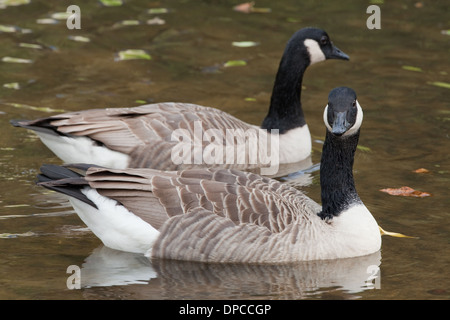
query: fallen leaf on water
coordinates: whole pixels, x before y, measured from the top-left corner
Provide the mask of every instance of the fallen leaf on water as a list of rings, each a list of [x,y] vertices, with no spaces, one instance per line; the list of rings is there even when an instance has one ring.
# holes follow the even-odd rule
[[[19,46],[24,48],[39,49],[43,49],[43,46],[38,44],[26,43],[20,43]]]
[[[122,0],[100,0],[100,1],[103,5],[108,7],[115,6],[120,6],[124,3],[123,2]]]
[[[90,39],[88,37],[80,36],[75,36],[71,35],[67,37],[69,38],[68,39],[79,42],[90,42]]]
[[[155,18],[147,20],[146,24],[147,23],[149,25],[161,25],[165,24],[165,20],[162,19],[158,17],[155,17]]]
[[[240,12],[246,13],[250,13],[252,9],[253,8],[255,3],[253,2],[246,2],[248,3],[243,3],[235,6],[234,5],[233,10]]]
[[[422,192],[417,190],[415,190],[407,186],[402,186],[404,187],[396,188],[392,188],[380,189],[380,191],[387,193],[391,195],[400,196],[423,197],[427,197],[432,195],[431,194],[426,192]]]
[[[129,19],[131,20],[123,20],[119,22],[114,25],[115,27],[122,26],[134,26],[139,25],[142,23],[138,20],[133,20]]]
[[[0,32],[9,33],[13,33],[17,31],[18,29],[17,27],[9,25],[0,25]]]
[[[0,0],[0,8],[2,9],[7,7],[8,6],[17,6],[21,5],[28,4],[32,1],[30,0]]]
[[[57,13],[53,13],[51,16],[52,19],[61,20],[67,20],[70,16],[71,18],[72,13],[70,12],[55,12]]]
[[[401,67],[403,68],[402,69],[410,71],[418,72],[422,72],[422,69],[419,67],[417,67],[405,65]]]
[[[138,49],[129,49],[127,50],[121,51],[117,54],[116,61],[129,60],[141,59],[146,60],[151,60],[151,56],[144,50]]]
[[[255,6],[255,2],[251,1],[253,2],[250,2],[242,3],[233,7],[233,10],[236,11],[244,13],[253,13],[251,12],[260,13],[270,13],[272,9],[268,8],[256,8]]]
[[[148,13],[151,14],[164,14],[169,12],[170,11],[166,8],[152,8],[148,10]]]
[[[4,62],[13,63],[32,63],[33,61],[29,59],[27,59],[17,58],[13,57],[6,56],[2,58],[3,63]]]
[[[20,86],[18,82],[14,82],[12,83],[7,83],[3,84],[4,89],[5,88],[19,90],[20,88]]]
[[[239,47],[243,48],[248,47],[258,46],[259,44],[258,42],[250,41],[234,41],[236,42],[232,42],[232,46]]]
[[[228,61],[222,66],[226,67],[243,66],[247,65],[247,62],[244,60],[232,60]]]
[[[429,84],[436,86],[445,88],[450,89],[450,83],[436,81],[434,82],[426,82]]]
[[[47,107],[37,107],[23,104],[17,103],[6,103],[6,102],[2,104],[9,105],[16,108],[20,108],[38,111],[51,113],[55,112],[67,112],[63,109],[55,109]]]
[[[424,168],[420,168],[415,170],[412,172],[419,173],[429,173],[430,171]]]
[[[59,23],[58,20],[50,18],[41,18],[43,19],[38,19],[35,21],[39,24],[57,24]]]

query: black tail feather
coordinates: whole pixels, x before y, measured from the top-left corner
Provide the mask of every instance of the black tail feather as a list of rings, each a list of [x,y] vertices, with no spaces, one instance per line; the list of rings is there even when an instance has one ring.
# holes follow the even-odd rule
[[[40,167],[42,173],[37,175],[37,184],[46,188],[69,196],[79,200],[96,208],[98,207],[90,200],[86,196],[81,190],[85,187],[89,185],[83,176],[63,166],[53,165],[44,165]]]
[[[59,136],[62,135],[67,136],[67,134],[62,133],[58,131],[57,132],[57,127],[54,126],[49,123],[50,122],[45,119],[31,120],[22,120],[12,119],[11,121],[10,119],[10,124],[16,127],[20,127],[38,132]]]

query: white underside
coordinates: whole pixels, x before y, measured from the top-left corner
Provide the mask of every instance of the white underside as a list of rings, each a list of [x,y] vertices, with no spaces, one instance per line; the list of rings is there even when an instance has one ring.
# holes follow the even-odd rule
[[[332,230],[331,234],[325,237],[330,237],[333,248],[332,252],[339,258],[360,256],[370,254],[378,251],[381,247],[381,235],[378,224],[366,206],[362,204],[357,204],[352,206],[337,217],[333,218],[330,223],[331,223]]]
[[[381,235],[377,223],[367,208],[362,203],[353,206],[328,222],[318,221],[302,231],[303,237],[296,240],[301,242],[297,248],[300,260],[317,260],[347,258],[367,255],[379,251],[381,247]],[[113,200],[102,196],[94,189],[87,187],[81,191],[97,205],[98,209],[71,197],[70,202],[81,219],[90,229],[107,247],[118,250],[143,254],[149,256],[156,240],[160,236],[160,232]]]
[[[105,197],[101,195],[94,189],[87,187],[81,191],[94,203],[95,203],[98,209],[81,201],[71,197],[70,202],[81,219],[89,228],[107,247],[118,250],[143,254],[148,255],[151,251],[152,246],[159,235],[159,231],[129,211],[114,200]]]
[[[115,151],[109,149],[103,146],[96,145],[94,141],[87,137],[76,137],[58,136],[39,132],[36,133],[44,144],[57,156],[66,163],[83,163],[94,164],[115,169],[124,169],[128,167],[129,159],[128,155]]]
[[[279,157],[280,163],[293,163],[298,162],[308,157],[311,153],[312,144],[310,132],[308,126],[305,124],[304,126],[289,130],[289,131],[281,135],[280,136],[279,140],[280,145],[279,150]]]

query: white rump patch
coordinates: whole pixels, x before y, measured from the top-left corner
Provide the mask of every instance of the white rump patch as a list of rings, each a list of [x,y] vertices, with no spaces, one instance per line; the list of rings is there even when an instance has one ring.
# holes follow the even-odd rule
[[[80,218],[89,228],[107,247],[118,250],[137,253],[146,254],[152,247],[160,233],[149,224],[125,208],[116,201],[101,195],[94,189],[87,187],[82,190],[88,199],[95,203],[98,209],[81,201],[71,197],[69,200]]]
[[[91,139],[87,137],[74,137],[60,136],[39,132],[35,132],[46,146],[59,158],[66,163],[86,163],[99,165],[114,169],[127,169],[129,162],[129,156],[123,153],[111,150],[104,146],[99,146]]]

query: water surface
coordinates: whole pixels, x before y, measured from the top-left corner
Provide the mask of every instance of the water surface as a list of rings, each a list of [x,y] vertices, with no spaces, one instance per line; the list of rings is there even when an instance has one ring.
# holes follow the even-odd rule
[[[22,63],[0,61],[0,261],[0,299],[377,299],[449,299],[450,189],[449,89],[441,85],[449,82],[448,1],[400,1],[381,4],[381,30],[368,30],[366,8],[370,3],[299,1],[257,1],[257,7],[272,9],[269,13],[242,13],[231,10],[238,1],[127,1],[119,7],[106,7],[95,1],[78,1],[81,11],[81,30],[67,30],[65,20],[47,21],[54,13],[65,12],[70,1],[37,1],[0,9],[0,57],[20,58]],[[64,197],[35,186],[33,182],[41,164],[60,162],[31,132],[9,126],[9,119],[32,119],[64,111],[112,107],[130,107],[150,102],[179,101],[217,107],[251,123],[260,124],[266,114],[274,78],[285,43],[296,30],[306,26],[317,26],[327,30],[336,45],[351,56],[351,62],[330,61],[312,66],[305,74],[302,101],[313,139],[313,163],[318,164],[325,131],[322,116],[329,90],[342,85],[353,87],[364,110],[364,121],[355,162],[355,179],[360,197],[383,228],[417,237],[413,239],[384,237],[381,251],[368,257],[277,266],[227,266],[148,260],[140,256],[109,250],[84,226]],[[395,197],[378,191],[383,188],[395,188],[407,186],[433,194],[425,198]],[[66,270],[72,264],[82,269],[82,289],[68,290]],[[117,52],[129,49],[144,49],[152,59],[117,61]],[[303,189],[316,201],[320,200],[319,171],[312,171],[310,185]],[[232,41],[254,41],[260,45],[247,48],[233,47]],[[241,59],[248,63],[244,66],[223,68],[225,61]],[[167,8],[167,13],[149,14],[150,8]],[[73,36],[85,36],[90,42],[74,41]],[[156,17],[163,20],[163,24],[146,24]],[[374,267],[379,269],[376,281],[370,278]],[[413,173],[418,168],[426,168],[430,173]]]

